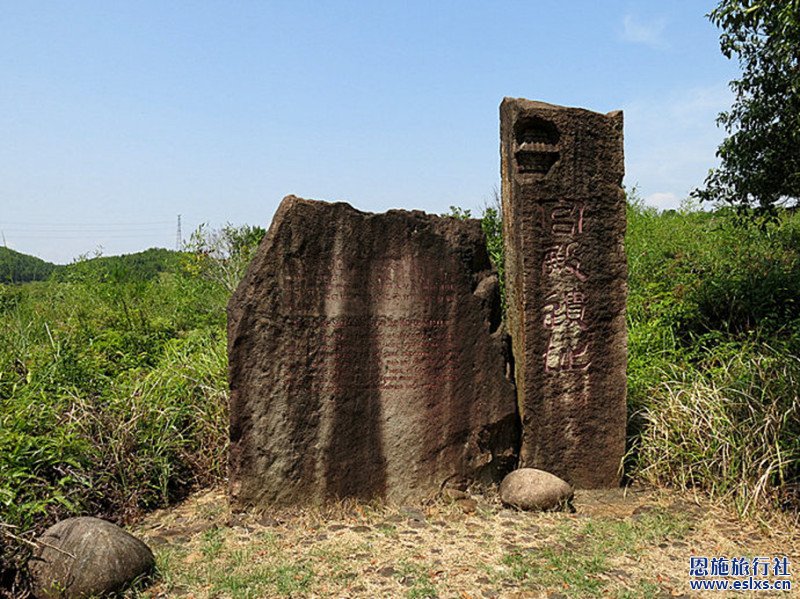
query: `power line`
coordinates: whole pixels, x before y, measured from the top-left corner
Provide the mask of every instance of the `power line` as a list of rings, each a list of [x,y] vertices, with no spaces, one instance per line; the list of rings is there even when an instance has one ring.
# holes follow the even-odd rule
[[[137,222],[116,222],[104,223],[100,222],[82,223],[75,222],[71,223],[67,222],[48,223],[44,222],[22,221],[12,221],[0,220],[0,224],[18,226],[51,227],[103,227],[128,226],[133,227],[142,226],[165,225],[171,224],[172,221],[159,221]]]
[[[153,228],[127,229],[117,228],[119,229],[48,229],[26,228],[8,227],[10,228],[2,228],[5,233],[18,236],[21,235],[39,235],[43,236],[54,235],[82,235],[89,236],[126,234],[135,235],[162,234],[169,235],[169,228],[165,227]]]
[[[19,239],[87,239],[87,232],[80,234],[77,232],[67,232],[72,234],[67,235],[59,234],[50,234],[43,232],[37,232],[33,233],[18,233],[8,236]],[[97,239],[147,238],[154,238],[152,237],[165,238],[169,236],[165,230],[160,232],[143,232],[127,234],[106,234],[94,232],[91,236]]]

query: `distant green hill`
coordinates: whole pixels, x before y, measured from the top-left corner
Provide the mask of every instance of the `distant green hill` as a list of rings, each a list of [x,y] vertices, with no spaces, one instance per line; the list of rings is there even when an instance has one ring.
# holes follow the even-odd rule
[[[141,252],[118,256],[104,256],[80,261],[64,266],[52,264],[34,256],[21,253],[4,247],[0,247],[0,283],[22,283],[49,279],[66,280],[73,276],[89,276],[101,279],[150,280],[162,272],[175,272],[180,269],[182,253],[161,248],[152,248]]]
[[[55,270],[60,268],[56,265],[45,261],[39,258],[18,252],[5,247],[0,247],[0,283],[20,283],[32,281],[44,280],[50,277]]]
[[[163,248],[151,248],[141,252],[117,256],[104,256],[76,262],[68,265],[54,272],[54,278],[58,280],[67,279],[75,275],[83,275],[96,276],[101,279],[130,280],[149,280],[157,277],[160,272],[177,272],[181,267],[181,253]]]

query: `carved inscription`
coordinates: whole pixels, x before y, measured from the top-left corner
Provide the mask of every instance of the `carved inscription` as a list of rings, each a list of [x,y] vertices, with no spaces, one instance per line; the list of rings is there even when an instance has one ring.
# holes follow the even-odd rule
[[[517,98],[504,98],[500,111],[502,192],[508,329],[511,335],[519,407],[523,428],[519,466],[538,468],[554,474],[582,489],[618,485],[626,435],[626,258],[624,250],[625,199],[621,184],[624,174],[623,121],[621,112],[605,114]]]
[[[559,373],[573,371],[586,371],[591,364],[587,336],[583,333],[589,328],[585,319],[586,309],[586,296],[582,286],[590,275],[581,267],[581,257],[584,228],[584,216],[585,206],[581,203],[570,203],[561,201],[554,206],[542,206],[541,212],[544,230],[551,236],[553,244],[545,248],[542,269],[543,276],[548,280],[548,287],[563,290],[551,293],[545,300],[544,306],[543,325],[549,332],[547,349],[543,356],[545,373]]]
[[[456,381],[458,354],[452,349],[446,351],[447,322],[443,320],[405,317],[378,316],[374,318],[345,317],[327,319],[322,326],[318,356],[320,363],[335,364],[343,363],[352,364],[364,363],[376,357],[380,365],[380,376],[374,380],[348,380],[344,384],[336,379],[334,368],[322,368],[324,375],[316,377],[320,392],[324,394],[338,394],[372,389],[417,391],[435,389],[443,383]],[[377,356],[371,355],[370,345],[353,343],[352,339],[365,338],[371,334],[376,335],[380,343]],[[420,368],[436,372],[436,377],[420,376]]]
[[[421,282],[422,283],[392,283],[384,292],[384,299],[396,301],[407,302],[423,293],[434,302],[440,302],[445,300],[453,294],[457,288],[455,284],[433,284]],[[342,300],[360,296],[364,291],[356,288],[344,281],[330,280],[325,289],[327,298],[333,300]],[[384,282],[378,279],[378,285],[384,285]]]
[[[375,276],[372,296],[366,295],[363,289],[348,282],[342,272],[346,263],[333,259],[333,276],[323,283],[325,300],[339,306],[363,306],[368,303],[384,307],[392,313],[366,315],[359,313],[325,317],[294,315],[288,319],[291,326],[301,330],[313,330],[317,332],[311,348],[305,346],[292,348],[300,360],[312,350],[315,388],[321,395],[336,396],[369,391],[416,392],[433,391],[458,380],[458,355],[448,336],[448,320],[417,315],[413,301],[421,297],[426,298],[426,314],[447,314],[447,306],[454,302],[460,286],[445,275],[435,281],[413,280],[392,259],[374,260],[380,274]],[[378,360],[378,375],[362,376],[360,366]],[[336,374],[341,370],[340,365],[345,365],[353,375],[344,379]],[[291,295],[297,297],[304,291],[292,288]],[[370,338],[375,338],[378,344],[369,344]]]
[[[514,466],[520,440],[514,386],[506,373],[505,338],[493,325],[500,310],[500,298],[480,222],[395,210],[385,214],[366,214],[343,203],[329,204],[288,196],[279,209],[228,310],[231,439],[229,457],[231,501],[237,510],[314,504],[351,497],[366,500],[380,497],[401,505],[435,495],[444,481],[497,482]]]

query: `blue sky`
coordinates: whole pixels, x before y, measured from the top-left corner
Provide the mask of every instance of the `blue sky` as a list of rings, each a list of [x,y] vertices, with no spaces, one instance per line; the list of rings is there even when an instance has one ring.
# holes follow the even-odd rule
[[[9,247],[61,263],[100,249],[105,254],[134,252],[152,246],[175,247],[177,214],[182,214],[184,238],[201,222],[267,225],[284,195],[346,202],[369,212],[401,207],[443,213],[453,204],[478,211],[499,184],[498,105],[505,95],[603,111],[625,110],[626,186],[637,185],[647,201],[661,208],[673,207],[703,180],[724,133],[715,126],[715,114],[731,105],[728,81],[738,74],[737,65],[719,54],[718,31],[704,16],[715,3],[685,0],[641,1],[574,1],[240,2],[45,2],[0,0],[0,231]]]

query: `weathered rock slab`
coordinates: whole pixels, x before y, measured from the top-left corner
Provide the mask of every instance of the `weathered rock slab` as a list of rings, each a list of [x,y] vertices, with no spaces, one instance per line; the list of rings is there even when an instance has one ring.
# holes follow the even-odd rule
[[[627,338],[625,316],[627,289],[627,268],[624,244],[626,205],[621,182],[624,174],[622,112],[604,114],[507,97],[500,106],[502,190],[508,326],[512,337],[517,389],[523,430],[519,465],[546,470],[583,489],[618,485],[625,446]]]
[[[335,498],[384,498],[399,502],[418,499],[438,492],[450,480],[498,481],[515,465],[519,428],[513,384],[507,366],[507,337],[501,328],[497,278],[490,264],[479,222],[397,210],[382,214],[362,213],[343,203],[332,204],[289,197],[284,199],[259,250],[228,306],[228,342],[231,401],[230,497],[234,510],[282,504],[316,503]]]
[[[564,480],[548,472],[531,468],[522,468],[509,473],[503,480],[500,487],[500,496],[503,503],[521,510],[530,511],[547,511],[565,506],[572,498],[574,494],[573,488]]]
[[[155,566],[154,556],[148,547],[141,541],[112,523],[92,517],[78,517],[64,520],[47,529],[38,539],[39,545],[29,563],[29,570],[33,595],[39,599],[67,599],[105,596],[121,591],[135,581],[150,574]]]

